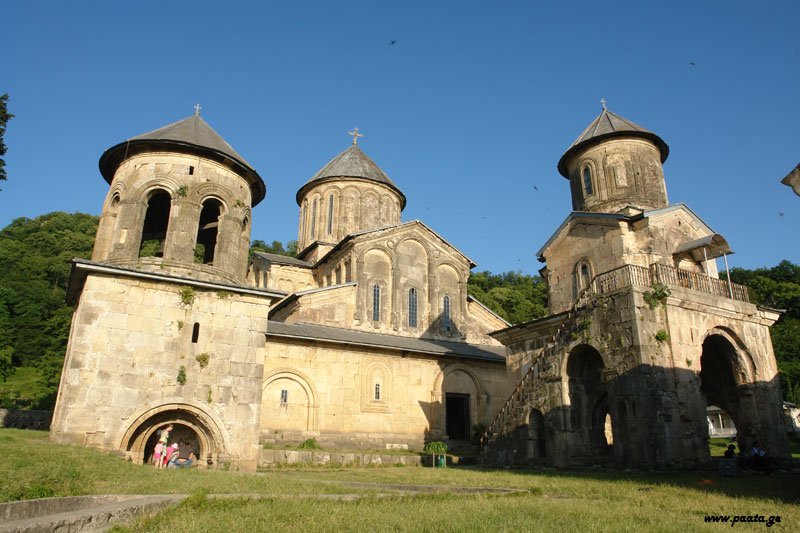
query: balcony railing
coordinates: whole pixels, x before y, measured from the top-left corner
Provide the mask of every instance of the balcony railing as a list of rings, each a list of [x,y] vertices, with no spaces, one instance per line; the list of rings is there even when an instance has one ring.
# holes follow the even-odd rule
[[[648,287],[657,283],[685,288],[750,303],[747,287],[697,273],[661,264],[652,264],[649,268],[633,265],[625,265],[616,269],[597,275],[593,281],[594,292],[598,294],[607,293],[624,287],[633,286]]]

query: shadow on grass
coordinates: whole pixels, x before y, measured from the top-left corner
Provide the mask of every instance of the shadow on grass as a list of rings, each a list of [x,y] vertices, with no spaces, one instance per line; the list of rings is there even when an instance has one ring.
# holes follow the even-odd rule
[[[786,503],[800,504],[800,473],[778,472],[771,476],[743,473],[735,477],[723,477],[715,471],[620,472],[610,471],[580,471],[543,469],[512,469],[481,467],[465,467],[459,468],[490,472],[511,472],[526,475],[566,479],[588,479],[609,482],[623,482],[641,484],[640,490],[644,492],[653,487],[671,487],[679,489],[696,491],[700,493],[712,493],[738,498],[772,499]]]

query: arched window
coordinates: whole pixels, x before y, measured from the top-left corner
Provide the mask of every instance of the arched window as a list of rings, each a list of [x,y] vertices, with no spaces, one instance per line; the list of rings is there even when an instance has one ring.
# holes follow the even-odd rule
[[[316,198],[312,204],[311,227],[311,238],[312,240],[316,238],[316,229],[317,207],[318,202]]]
[[[301,208],[300,213],[300,238],[302,242],[305,242],[306,217],[307,207],[307,200]]]
[[[381,400],[381,387],[380,383],[376,383],[375,385],[374,392],[374,400],[379,401]]]
[[[409,289],[408,304],[408,323],[409,327],[416,328],[417,326],[417,290],[414,288]]]
[[[584,196],[589,196],[593,195],[593,190],[592,171],[590,165],[583,166],[582,175],[582,183],[584,192]]]
[[[334,202],[334,195],[330,194],[328,202],[328,206],[327,229],[327,234],[330,235],[332,234]]]
[[[376,322],[380,322],[381,289],[379,285],[373,285],[372,306],[372,320]]]
[[[139,252],[139,257],[163,257],[164,253],[164,243],[166,238],[170,216],[171,204],[171,196],[165,191],[159,190],[149,198],[144,222],[142,230],[142,235]]]
[[[198,229],[194,256],[195,262],[205,264],[213,265],[218,234],[219,224],[219,220],[221,213],[221,202],[215,199],[211,198],[203,202]]]
[[[451,330],[450,300],[450,297],[446,295],[443,299],[443,319],[444,327],[446,332],[450,332]]]

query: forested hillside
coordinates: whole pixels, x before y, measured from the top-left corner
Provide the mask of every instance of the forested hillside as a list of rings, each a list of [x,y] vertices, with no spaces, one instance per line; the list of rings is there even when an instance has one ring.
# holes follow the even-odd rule
[[[73,309],[64,303],[71,261],[73,257],[90,258],[98,222],[96,215],[56,212],[32,219],[18,218],[0,232],[0,407],[49,409],[53,406],[63,361]],[[787,398],[800,404],[800,266],[785,261],[774,267],[753,270],[732,269],[731,280],[749,286],[752,300],[759,304],[788,310],[772,330],[773,343],[782,375],[784,393]],[[468,285],[469,293],[511,323],[519,323],[545,316],[547,312],[546,288],[540,277],[514,272],[498,274],[483,271],[472,273]],[[267,243],[254,239],[251,250],[290,255],[296,255],[296,241]]]
[[[90,258],[98,222],[97,216],[79,213],[54,212],[33,219],[19,218],[0,231],[0,375],[6,376],[16,367],[35,368],[41,382],[29,395],[24,390],[19,398],[0,398],[0,406],[14,406],[34,408],[49,408],[54,400],[62,365],[73,310],[64,303],[71,259],[75,257]]]

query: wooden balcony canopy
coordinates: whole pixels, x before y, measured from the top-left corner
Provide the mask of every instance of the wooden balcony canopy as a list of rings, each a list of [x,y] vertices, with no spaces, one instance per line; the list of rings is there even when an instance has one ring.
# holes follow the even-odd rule
[[[715,234],[681,244],[672,255],[678,259],[685,257],[689,257],[696,262],[701,262],[707,259],[711,259],[734,253],[723,236],[719,234]]]

